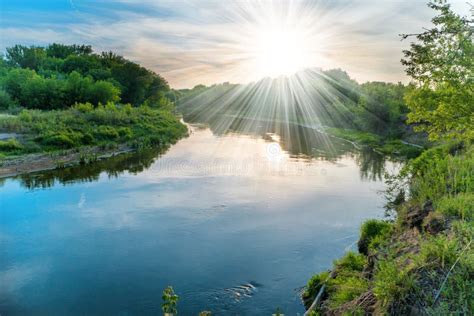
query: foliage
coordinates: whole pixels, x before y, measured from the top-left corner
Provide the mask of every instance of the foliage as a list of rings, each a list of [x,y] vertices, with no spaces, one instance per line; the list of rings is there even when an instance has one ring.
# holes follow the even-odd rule
[[[474,146],[469,147],[463,155],[449,153],[449,146],[443,146],[434,148],[426,151],[419,157],[414,160],[405,168],[404,172],[412,175],[410,182],[410,193],[413,198],[421,202],[427,199],[437,200],[445,195],[451,196],[466,192],[471,192],[474,187],[474,177],[471,176],[474,174]]]
[[[119,97],[120,91],[112,83],[103,81],[93,81],[91,77],[82,77],[78,72],[73,72],[64,79],[59,79],[55,77],[47,78],[38,75],[35,71],[27,69],[13,69],[8,73],[4,79],[4,88],[11,98],[20,104],[28,108],[47,109],[58,109],[68,107],[78,102],[90,102],[96,105],[100,103],[115,102],[119,101]]]
[[[381,260],[377,265],[373,283],[374,287],[373,290],[375,295],[380,301],[382,306],[386,307],[395,300],[403,301],[408,294],[415,286],[415,280],[411,272],[410,267],[400,267],[392,257],[387,260]]]
[[[7,110],[17,106],[17,104],[5,90],[0,90],[0,110]]]
[[[312,302],[315,298],[323,284],[328,280],[329,276],[329,272],[325,271],[322,272],[314,275],[313,275],[309,281],[308,282],[305,288],[302,296],[305,301],[305,302],[309,302],[308,307]]]
[[[377,247],[380,243],[390,232],[392,225],[386,221],[373,219],[370,219],[363,223],[360,230],[360,235],[358,243],[358,249],[360,253],[367,255],[369,251],[369,249]]]
[[[282,95],[279,90],[283,86],[292,86],[291,78],[263,79],[258,82],[245,85],[239,85],[226,83],[207,87],[199,85],[191,89],[181,90],[174,96],[178,98],[178,108],[188,121],[211,122],[221,116],[233,115],[242,118],[250,117],[254,119],[273,121],[284,120],[288,122],[304,125],[323,125],[328,127],[365,132],[369,139],[361,138],[367,145],[380,142],[381,138],[390,139],[411,136],[413,130],[404,124],[408,110],[403,98],[406,87],[402,83],[397,84],[377,82],[369,82],[361,85],[349,77],[347,73],[339,69],[333,69],[322,71],[308,70],[304,72],[305,76],[310,79],[308,85],[303,94],[308,102],[304,102],[294,97],[291,93]],[[261,98],[257,92],[264,90],[267,95],[279,97]]]
[[[15,139],[9,139],[4,141],[0,140],[0,151],[3,151],[8,152],[21,150],[23,146]]]
[[[343,304],[351,301],[362,294],[368,290],[368,281],[359,273],[353,273],[349,274],[341,274],[336,277],[328,282],[328,292],[330,296],[326,304],[331,308],[337,308]]]
[[[6,92],[13,102],[25,107],[43,109],[57,109],[66,108],[76,103],[89,102],[95,105],[121,101],[137,106],[145,103],[149,106],[171,109],[173,104],[165,95],[169,90],[168,82],[156,73],[111,52],[98,54],[93,53],[92,47],[84,45],[66,45],[54,43],[46,47],[16,45],[6,49],[5,62],[0,64],[0,87]],[[0,108],[8,108],[4,105],[5,94],[0,94]]]
[[[436,204],[436,210],[444,215],[457,217],[463,220],[471,221],[474,220],[474,193],[470,192],[468,193],[461,193],[455,196],[445,196],[440,199]]]
[[[355,110],[357,126],[365,131],[388,137],[398,137],[402,136],[405,116],[408,111],[403,99],[405,91],[405,86],[400,83],[396,84],[377,82],[370,82],[361,85],[361,95]]]
[[[337,271],[362,271],[364,267],[367,262],[365,256],[349,251],[340,259],[335,261],[335,266]]]
[[[15,148],[14,152],[4,146],[0,148],[0,152],[7,155],[23,153],[51,151],[87,146],[103,146],[113,144],[122,144],[127,143],[131,146],[141,149],[156,146],[166,146],[186,134],[187,129],[178,120],[173,114],[165,110],[154,109],[144,106],[140,107],[122,106],[111,103],[95,107],[89,103],[78,104],[67,110],[46,111],[34,110],[24,110],[16,116],[0,117],[0,130],[22,134],[22,144]]]
[[[179,296],[175,294],[173,289],[170,285],[168,287],[164,289],[162,296],[163,303],[162,304],[162,312],[176,315],[177,313],[177,304],[179,297]]]
[[[341,265],[345,258],[335,262],[336,277],[328,283],[329,290],[322,306],[330,314],[352,314],[372,312],[379,314],[401,315],[414,313],[440,315],[468,315],[474,308],[474,297],[472,277],[474,273],[474,253],[472,244],[474,233],[473,215],[474,203],[474,152],[472,123],[474,106],[473,99],[473,75],[474,65],[472,39],[473,33],[472,22],[455,15],[444,1],[437,1],[428,5],[440,13],[433,21],[435,27],[417,35],[418,43],[413,43],[402,61],[407,68],[407,72],[414,80],[405,97],[409,110],[408,117],[418,130],[428,132],[431,139],[440,141],[436,147],[426,150],[403,167],[399,175],[390,179],[390,189],[393,194],[389,207],[397,211],[398,221],[391,223],[383,221],[371,220],[361,226],[360,252],[367,255],[367,262],[364,266],[364,273],[350,270],[351,265]],[[344,304],[350,300],[357,303],[367,298],[360,293],[364,293],[364,281],[369,292],[375,296],[375,300],[361,310],[359,304]],[[408,225],[405,220],[408,211],[410,217],[423,219],[423,227]],[[390,117],[388,109],[383,110],[377,117]],[[373,86],[375,95],[383,95],[384,91]],[[402,102],[399,113],[405,113]],[[358,262],[352,258],[349,262]]]
[[[406,67],[407,74],[413,78],[414,82],[406,97],[407,104],[411,111],[408,115],[409,122],[417,124],[417,130],[428,132],[431,139],[435,140],[443,138],[474,139],[473,125],[474,113],[474,46],[473,42],[474,34],[473,21],[455,14],[450,8],[449,4],[442,0],[437,0],[428,5],[440,14],[432,19],[433,27],[422,33],[416,35],[417,42],[412,43],[409,50],[404,51],[405,57],[402,62]],[[404,35],[405,39],[411,35]]]

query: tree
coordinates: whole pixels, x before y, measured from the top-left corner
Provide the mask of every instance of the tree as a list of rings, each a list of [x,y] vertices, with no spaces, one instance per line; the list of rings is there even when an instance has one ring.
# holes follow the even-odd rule
[[[39,69],[43,61],[46,57],[46,53],[44,49],[45,48],[33,46],[28,47],[20,45],[16,45],[12,47],[6,48],[6,59],[12,66],[37,70]]]
[[[369,82],[361,85],[361,93],[356,110],[356,119],[357,125],[362,129],[374,133],[390,137],[399,135],[401,131],[400,127],[403,123],[403,114],[406,114],[407,109],[403,99],[405,88],[402,84],[395,84],[379,82]]]
[[[87,87],[86,94],[81,102],[86,101],[90,102],[96,105],[100,103],[105,104],[109,102],[113,102],[114,103],[120,100],[119,94],[120,96],[120,90],[109,82],[103,81],[97,81]]]
[[[474,139],[474,50],[473,39],[474,31],[473,20],[455,14],[445,0],[437,0],[428,4],[430,8],[436,10],[439,14],[432,20],[434,27],[420,34],[406,34],[401,36],[405,39],[412,36],[416,36],[417,41],[411,44],[409,50],[405,50],[402,63],[406,68],[406,73],[414,79],[406,96],[406,102],[411,111],[408,115],[408,122],[416,124],[415,129],[419,131],[426,131],[432,140],[443,138]]]
[[[48,57],[52,57],[57,58],[64,59],[71,55],[88,55],[92,53],[92,49],[91,46],[87,45],[67,45],[55,43],[49,45],[46,49],[46,53]]]

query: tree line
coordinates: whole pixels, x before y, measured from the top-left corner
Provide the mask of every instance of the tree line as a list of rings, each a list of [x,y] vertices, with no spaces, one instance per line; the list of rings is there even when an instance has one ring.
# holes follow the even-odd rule
[[[32,109],[62,109],[67,108],[76,103],[88,102],[95,105],[111,102],[119,102],[136,106],[144,104],[154,107],[167,107],[171,105],[169,99],[170,89],[166,80],[156,73],[112,52],[94,53],[90,45],[66,45],[54,43],[45,47],[17,45],[7,48],[4,57],[0,59],[0,109],[6,109],[19,106]]]

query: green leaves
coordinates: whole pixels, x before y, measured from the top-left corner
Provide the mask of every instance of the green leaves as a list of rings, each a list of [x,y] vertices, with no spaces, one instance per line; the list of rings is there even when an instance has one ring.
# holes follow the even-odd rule
[[[173,289],[170,285],[168,287],[164,289],[162,296],[163,303],[162,304],[162,311],[165,313],[173,314],[177,314],[177,301],[178,303],[179,296],[175,294]]]
[[[474,139],[474,46],[473,42],[474,32],[473,21],[455,14],[444,1],[439,0],[429,4],[429,6],[440,13],[432,20],[434,27],[422,33],[416,35],[417,42],[411,44],[410,49],[404,51],[405,58],[401,61],[406,67],[406,73],[413,78],[414,82],[405,98],[411,112],[408,116],[408,122],[417,124],[417,130],[427,132],[431,140],[452,138],[468,140]],[[403,35],[405,39],[411,35]]]

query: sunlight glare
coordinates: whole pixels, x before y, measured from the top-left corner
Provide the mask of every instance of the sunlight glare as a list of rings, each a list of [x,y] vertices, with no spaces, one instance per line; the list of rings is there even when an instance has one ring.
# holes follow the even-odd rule
[[[308,39],[304,39],[304,31],[293,28],[288,28],[278,26],[261,30],[256,32],[255,45],[256,72],[262,77],[270,77],[289,76],[309,66],[310,60],[310,53],[306,43]]]

